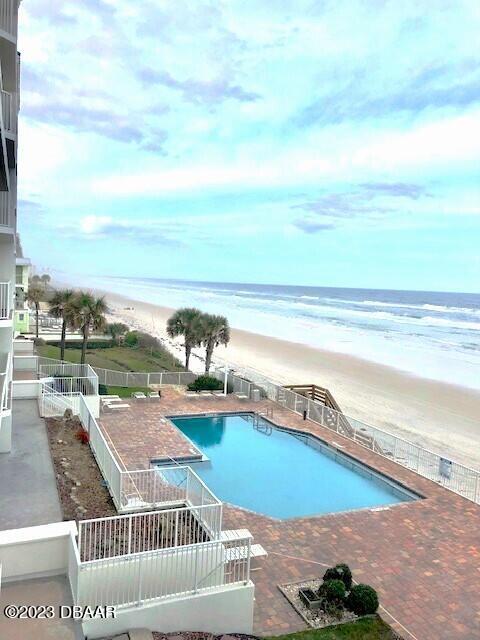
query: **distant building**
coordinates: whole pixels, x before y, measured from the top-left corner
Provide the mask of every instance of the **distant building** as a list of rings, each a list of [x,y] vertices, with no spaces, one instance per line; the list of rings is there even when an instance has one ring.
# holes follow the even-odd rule
[[[15,292],[14,330],[15,335],[29,332],[30,318],[30,313],[27,298],[30,272],[31,268],[31,263],[29,259],[17,256],[16,261]]]

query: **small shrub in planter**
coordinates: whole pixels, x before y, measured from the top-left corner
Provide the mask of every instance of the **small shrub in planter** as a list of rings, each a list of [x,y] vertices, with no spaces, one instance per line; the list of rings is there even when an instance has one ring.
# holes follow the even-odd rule
[[[353,586],[349,594],[346,602],[347,608],[358,616],[374,614],[377,610],[379,605],[378,597],[376,591],[371,586],[363,584],[359,584],[354,586]]]
[[[215,377],[205,375],[203,376],[199,376],[195,381],[188,385],[188,389],[191,391],[201,391],[206,390],[210,391],[223,389],[223,383]]]
[[[345,564],[337,564],[336,566],[328,569],[325,573],[323,577],[324,582],[331,580],[341,580],[344,584],[347,591],[349,591],[352,585],[352,574],[350,568]]]
[[[318,609],[322,606],[324,602],[324,598],[319,596],[318,594],[311,589],[299,589],[299,596],[301,600],[309,610],[314,610]]]
[[[319,597],[324,597],[328,603],[339,604],[343,602],[345,598],[346,592],[345,585],[342,580],[333,579],[335,580],[328,580],[322,584],[320,588],[318,593]]]
[[[76,434],[76,438],[83,444],[88,444],[89,442],[89,433],[84,429],[82,428],[78,430]]]

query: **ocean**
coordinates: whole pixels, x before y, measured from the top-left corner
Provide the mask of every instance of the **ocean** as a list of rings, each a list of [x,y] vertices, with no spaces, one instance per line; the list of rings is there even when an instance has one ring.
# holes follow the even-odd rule
[[[231,283],[167,280],[151,278],[97,278],[92,285],[148,302],[168,307],[195,306],[205,311],[226,315],[232,327],[297,342],[324,349],[352,355],[400,369],[419,376],[449,382],[480,390],[480,294],[404,291]]]

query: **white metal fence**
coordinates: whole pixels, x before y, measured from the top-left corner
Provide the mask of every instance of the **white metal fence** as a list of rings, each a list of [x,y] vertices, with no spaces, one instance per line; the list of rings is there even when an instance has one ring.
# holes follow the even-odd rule
[[[92,414],[83,396],[80,394],[78,415],[82,425],[89,434],[89,443],[108,488],[117,510],[121,510],[122,506],[121,485],[121,478],[122,470],[111,450],[95,418]]]
[[[39,411],[41,416],[45,418],[55,417],[63,415],[67,409],[71,410],[73,414],[77,414],[79,410],[81,395],[79,392],[73,393],[60,393],[50,382],[44,382],[42,385],[42,392],[39,398]]]
[[[17,15],[19,0],[3,0],[0,3],[0,29],[6,32],[15,39],[17,38],[18,20]]]
[[[391,460],[459,494],[468,499],[480,504],[480,471],[468,467],[387,432],[357,420],[288,389],[270,380],[257,371],[244,368],[228,374],[228,383],[241,389],[251,397],[252,389],[260,389],[263,396],[301,415],[306,411],[309,419]],[[215,375],[223,380],[224,371],[218,366]]]
[[[3,117],[4,128],[7,133],[16,134],[16,124],[17,120],[16,115],[16,97],[15,95],[2,90],[1,93],[1,101]]]
[[[38,373],[40,377],[48,377],[52,379],[50,384],[60,393],[70,393],[79,392],[85,395],[98,395],[98,378],[92,367],[88,364],[65,363],[61,362],[57,363],[46,363],[39,360],[38,369]]]
[[[127,372],[105,369],[94,367],[95,373],[98,375],[99,383],[108,386],[133,387],[147,387],[151,385],[185,385],[189,384],[195,380],[197,376],[190,372]]]
[[[222,512],[222,503],[192,507],[187,506],[104,518],[79,521],[78,545],[81,561],[89,561],[199,543],[218,538],[221,530]],[[211,523],[215,523],[215,528],[210,528]]]
[[[0,319],[5,320],[10,319],[12,315],[13,301],[10,282],[0,282]]]
[[[4,192],[0,192],[0,226],[14,227],[14,222],[13,213],[10,204],[10,192],[6,191]]]
[[[250,579],[250,557],[251,537],[237,538],[228,543],[217,541],[209,541],[152,551],[148,551],[87,562],[83,562],[79,565],[76,604],[81,606],[92,605],[141,606],[155,600],[176,597],[182,597],[228,587],[247,585]]]

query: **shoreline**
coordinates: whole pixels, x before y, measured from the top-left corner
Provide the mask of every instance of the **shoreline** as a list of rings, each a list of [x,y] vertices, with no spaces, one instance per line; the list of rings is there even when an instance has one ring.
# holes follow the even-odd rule
[[[480,468],[480,425],[478,421],[478,409],[480,405],[480,392],[464,387],[420,377],[385,365],[379,364],[346,354],[327,351],[301,344],[233,328],[228,348],[218,347],[213,354],[240,367],[245,366],[260,372],[274,381],[284,384],[316,384],[329,389],[346,415],[385,430],[440,454],[447,455],[468,466]],[[156,336],[179,360],[183,361],[182,341],[168,339],[165,328],[166,321],[175,309],[145,302],[96,288],[95,293],[105,295],[111,311],[111,318]],[[195,349],[192,354],[191,369],[197,372],[203,371],[203,349]]]
[[[248,367],[281,384],[315,384],[329,389],[345,415],[381,429],[464,465],[480,469],[480,422],[478,418],[480,403],[480,391],[446,382],[420,377],[405,371],[347,354],[324,350],[303,344],[232,328],[230,342],[227,348],[221,347],[216,348],[213,356],[230,362],[232,366]],[[108,320],[123,322],[133,328],[144,331],[160,339],[166,348],[183,363],[184,357],[181,339],[173,340],[166,335],[166,320],[176,309],[139,300],[101,288],[85,287],[97,295],[104,295],[111,310]],[[203,371],[204,349],[194,349],[189,368],[198,373]],[[79,287],[62,280],[54,285]]]

